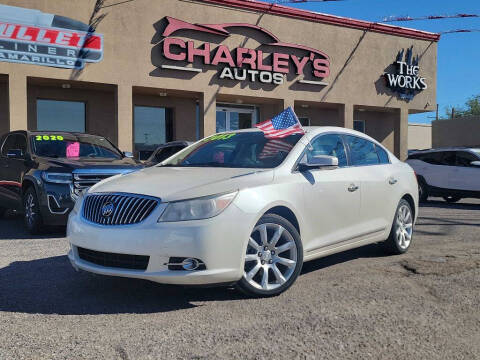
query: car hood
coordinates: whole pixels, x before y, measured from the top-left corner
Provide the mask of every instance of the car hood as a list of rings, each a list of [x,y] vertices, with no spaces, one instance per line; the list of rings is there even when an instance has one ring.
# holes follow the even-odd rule
[[[96,192],[116,192],[140,194],[157,197],[166,202],[199,197],[228,192],[269,183],[273,180],[273,170],[249,169],[215,168],[165,167],[154,166],[133,173],[122,175],[118,175],[107,179],[90,188],[89,193]]]
[[[62,168],[70,170],[81,169],[133,169],[143,168],[144,165],[130,158],[117,159],[113,160],[112,159],[90,158],[75,159],[69,158],[42,158],[41,165],[41,169],[58,168]]]

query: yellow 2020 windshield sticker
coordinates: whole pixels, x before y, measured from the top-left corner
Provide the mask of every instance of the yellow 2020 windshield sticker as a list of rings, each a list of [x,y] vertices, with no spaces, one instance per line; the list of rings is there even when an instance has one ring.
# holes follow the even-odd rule
[[[59,135],[36,135],[35,140],[38,141],[60,141],[64,140],[63,136]]]

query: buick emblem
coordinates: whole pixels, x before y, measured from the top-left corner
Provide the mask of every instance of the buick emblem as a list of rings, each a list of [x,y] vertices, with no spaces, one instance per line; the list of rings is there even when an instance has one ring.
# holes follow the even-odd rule
[[[103,204],[102,209],[102,216],[104,217],[108,217],[112,215],[114,211],[115,208],[113,203],[111,202],[107,202]]]

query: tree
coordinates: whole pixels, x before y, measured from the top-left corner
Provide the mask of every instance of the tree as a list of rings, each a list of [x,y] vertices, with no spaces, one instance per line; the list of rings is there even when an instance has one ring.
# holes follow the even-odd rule
[[[454,118],[458,118],[468,116],[480,116],[480,95],[476,95],[468,99],[463,107],[455,108],[450,106],[446,108],[446,114],[448,119]]]

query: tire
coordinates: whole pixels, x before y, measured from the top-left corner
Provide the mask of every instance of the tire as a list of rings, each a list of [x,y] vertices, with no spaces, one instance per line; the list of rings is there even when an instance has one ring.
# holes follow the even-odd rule
[[[388,254],[397,255],[406,253],[410,247],[413,239],[413,212],[409,202],[404,199],[401,199],[397,207],[390,234],[386,241],[384,243],[384,247]]]
[[[428,187],[425,181],[423,178],[419,178],[418,180],[419,196],[419,201],[422,202],[427,202],[429,195],[428,191]]]
[[[23,198],[24,218],[24,222],[26,227],[30,234],[35,235],[41,234],[44,229],[43,220],[41,215],[40,210],[38,199],[35,189],[33,187],[29,187],[24,194]]]
[[[265,214],[257,223],[252,232],[248,243],[245,257],[244,274],[241,279],[237,284],[237,288],[249,296],[256,297],[266,297],[275,296],[287,290],[295,281],[299,275],[303,264],[303,249],[299,233],[291,223],[282,217],[275,214]]]
[[[446,202],[451,203],[455,203],[459,201],[460,199],[461,201],[461,197],[457,196],[450,195],[448,196],[443,196],[443,198]]]

